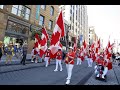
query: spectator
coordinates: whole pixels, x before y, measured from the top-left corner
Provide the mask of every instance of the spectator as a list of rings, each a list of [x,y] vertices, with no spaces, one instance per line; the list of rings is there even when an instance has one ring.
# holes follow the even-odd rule
[[[0,43],[0,60],[1,62],[1,58],[3,54],[2,42],[1,40]]]
[[[22,47],[23,50],[22,54],[23,52],[23,57],[21,61],[21,64],[25,65],[25,62],[27,54],[27,48],[28,50],[27,45],[27,44],[26,41],[23,45],[23,49]]]
[[[112,57],[113,62],[115,62],[115,58],[116,58],[115,54],[113,52]]]
[[[32,60],[35,58],[34,51],[34,46],[31,53],[31,62],[35,62]]]
[[[10,60],[10,64],[12,62],[12,58],[14,50],[13,45],[12,47],[12,43],[11,42],[8,46],[7,48],[6,46],[6,56],[7,54],[6,61],[6,65],[8,62],[8,58]]]

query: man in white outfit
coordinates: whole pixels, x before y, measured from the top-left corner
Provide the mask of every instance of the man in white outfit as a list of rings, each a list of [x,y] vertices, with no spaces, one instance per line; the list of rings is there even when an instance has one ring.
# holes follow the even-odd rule
[[[62,62],[62,53],[61,48],[59,48],[57,53],[56,60],[56,67],[54,71],[58,71],[58,63],[60,66],[60,71],[64,70],[62,68],[61,60]]]

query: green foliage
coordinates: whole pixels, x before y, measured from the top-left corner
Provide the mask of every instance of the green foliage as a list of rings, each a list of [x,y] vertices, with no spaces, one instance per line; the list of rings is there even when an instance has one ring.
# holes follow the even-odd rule
[[[39,30],[31,30],[31,34],[32,32],[31,36],[31,40],[35,40],[35,34],[37,33],[41,39],[42,32]]]

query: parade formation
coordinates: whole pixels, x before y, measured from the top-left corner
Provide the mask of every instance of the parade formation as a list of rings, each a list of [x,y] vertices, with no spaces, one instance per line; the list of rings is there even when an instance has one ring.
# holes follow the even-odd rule
[[[71,72],[73,71],[75,65],[80,66],[81,66],[84,61],[86,60],[88,64],[88,68],[94,67],[94,71],[95,77],[97,80],[98,78],[101,79],[106,80],[107,74],[108,71],[112,69],[112,52],[113,44],[110,44],[110,42],[108,39],[108,44],[104,50],[101,46],[100,39],[96,42],[94,42],[90,45],[87,45],[85,39],[83,42],[81,46],[77,48],[76,41],[75,39],[74,46],[72,47],[68,47],[68,49],[64,55],[62,48],[62,44],[60,42],[60,38],[64,37],[65,35],[65,31],[64,27],[62,11],[61,11],[58,17],[53,33],[51,38],[49,38],[49,37],[46,30],[45,25],[42,29],[42,33],[41,40],[36,32],[35,37],[35,41],[33,49],[31,52],[31,57],[32,55],[31,62],[42,62],[42,58],[45,62],[45,67],[48,68],[52,60],[56,60],[56,65],[53,71],[54,71],[54,73],[59,71],[62,72],[65,68],[64,69],[62,65],[62,61],[65,65],[66,64],[67,73],[66,80],[65,84],[68,85],[73,81],[71,79],[73,74],[76,74]],[[22,48],[22,53],[23,51],[21,62],[21,64],[25,65],[25,63],[27,52],[27,43],[25,42]],[[11,44],[8,46],[7,55],[6,63],[8,63],[8,60],[9,58],[11,63],[12,54],[13,54],[12,46]],[[2,52],[2,42],[0,42],[0,52]],[[47,41],[50,40],[50,44],[49,48],[47,45]],[[1,60],[2,53],[0,53],[0,58]],[[97,64],[94,66],[93,63]],[[62,57],[64,56],[64,58]]]

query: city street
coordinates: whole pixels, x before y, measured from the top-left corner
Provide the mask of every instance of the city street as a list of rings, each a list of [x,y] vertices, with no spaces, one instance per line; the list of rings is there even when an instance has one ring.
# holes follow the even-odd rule
[[[3,66],[1,66],[0,71],[0,85],[65,85],[67,75],[66,70],[65,64],[63,62],[63,70],[62,72],[58,71],[59,72],[54,72],[55,66],[55,61],[52,61],[50,65],[46,68],[44,65],[45,63],[37,63],[26,64],[25,66],[21,65]],[[73,73],[70,85],[120,85],[120,76],[119,78],[120,71],[118,66],[117,65],[113,65],[114,68],[108,72],[107,78],[107,82],[100,81],[95,79],[94,74],[94,70],[92,66],[92,68],[88,67],[87,66],[87,61],[85,61],[79,66],[75,65],[73,69]]]
[[[59,72],[54,72],[55,67],[55,63],[54,65],[50,65],[50,66],[46,68],[47,67],[43,67],[44,65],[39,66],[35,68],[31,68],[17,71],[11,71],[3,73],[0,74],[0,85],[63,85],[65,84],[67,75],[66,70],[65,64],[63,64],[63,70],[62,72],[58,71]],[[87,62],[85,62],[87,61],[83,62],[81,66],[79,66],[75,65],[73,69],[73,75],[71,81],[71,85],[76,85],[84,83],[80,81],[85,81],[88,76],[92,71],[93,73],[93,68],[91,68],[87,67]],[[24,66],[20,65],[23,67],[24,67],[24,68],[28,66],[29,65]]]

